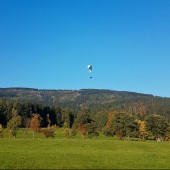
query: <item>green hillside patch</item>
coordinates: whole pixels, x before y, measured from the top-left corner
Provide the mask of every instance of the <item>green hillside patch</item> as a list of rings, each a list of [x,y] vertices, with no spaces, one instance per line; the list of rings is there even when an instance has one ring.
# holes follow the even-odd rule
[[[170,142],[160,142],[151,141],[147,142],[139,141],[124,141],[109,139],[106,140],[102,139],[70,139],[62,138],[58,139],[54,138],[44,139],[46,138],[28,139],[20,139],[18,138],[14,139],[0,138],[0,169],[117,169],[121,168],[125,169],[129,168],[130,169],[164,169],[162,168],[170,169]]]

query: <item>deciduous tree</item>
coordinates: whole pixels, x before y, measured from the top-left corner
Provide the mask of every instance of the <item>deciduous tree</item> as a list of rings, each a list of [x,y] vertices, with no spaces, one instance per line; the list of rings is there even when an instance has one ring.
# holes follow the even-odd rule
[[[22,120],[21,116],[19,116],[16,112],[16,110],[13,110],[13,112],[12,116],[7,125],[7,127],[9,131],[10,135],[11,135],[15,138],[20,125],[21,125]]]
[[[144,140],[147,138],[148,134],[146,126],[146,122],[145,121],[137,120],[137,121],[139,128],[139,133],[140,137]]]
[[[36,134],[39,130],[41,122],[41,118],[39,114],[33,114],[33,115],[30,122],[30,128],[32,129],[33,133],[33,140],[35,137],[35,132]]]

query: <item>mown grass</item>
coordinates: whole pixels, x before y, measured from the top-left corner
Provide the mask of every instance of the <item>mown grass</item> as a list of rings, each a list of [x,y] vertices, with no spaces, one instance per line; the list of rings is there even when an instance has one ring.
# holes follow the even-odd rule
[[[0,169],[66,169],[170,169],[170,144],[169,142],[141,141],[126,141],[116,140],[111,138],[107,138],[102,136],[94,139],[83,139],[79,138],[71,139],[67,139],[63,134],[63,130],[57,130],[55,138],[51,138],[47,139],[40,135],[34,140],[31,137],[31,132],[29,138],[28,136],[23,138],[22,133],[18,134],[19,138],[14,139],[8,138],[0,138]]]

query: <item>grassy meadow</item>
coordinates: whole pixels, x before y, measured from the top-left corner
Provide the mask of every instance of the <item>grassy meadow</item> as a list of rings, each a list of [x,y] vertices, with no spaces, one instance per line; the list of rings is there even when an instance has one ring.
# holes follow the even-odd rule
[[[81,139],[81,136],[77,136],[76,138],[69,139],[65,137],[62,129],[57,129],[56,132],[55,138],[45,138],[39,133],[33,141],[31,132],[29,132],[27,136],[23,136],[23,132],[21,129],[16,139],[10,138],[0,138],[0,169],[170,169],[170,142],[141,141],[123,141],[112,138],[106,137],[101,135],[93,139]]]

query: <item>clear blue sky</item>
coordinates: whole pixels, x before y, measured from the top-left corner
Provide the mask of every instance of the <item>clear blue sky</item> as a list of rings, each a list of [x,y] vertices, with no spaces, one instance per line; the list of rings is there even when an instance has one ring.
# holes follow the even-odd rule
[[[1,72],[0,79],[0,87],[26,87],[44,89],[80,89],[84,88],[107,89],[122,91],[130,91],[156,95],[170,97],[170,0],[72,0],[0,0],[0,68]],[[87,68],[88,63],[93,65],[92,79],[89,79],[89,74]]]

